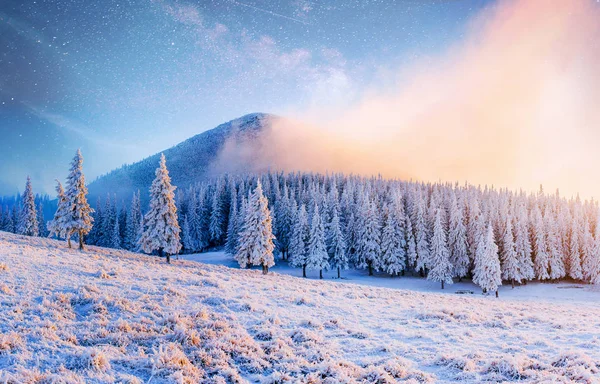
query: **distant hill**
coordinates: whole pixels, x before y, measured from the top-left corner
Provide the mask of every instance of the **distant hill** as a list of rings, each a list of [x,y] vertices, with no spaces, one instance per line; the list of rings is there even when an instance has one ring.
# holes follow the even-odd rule
[[[213,129],[206,131],[162,152],[167,157],[167,164],[173,184],[179,188],[183,188],[202,180],[210,175],[210,165],[216,158],[228,139],[233,138],[244,140],[250,140],[266,129],[270,127],[277,116],[263,113],[253,113],[220,125]],[[129,200],[133,192],[139,189],[142,193],[142,199],[146,200],[147,191],[154,177],[154,173],[159,161],[160,152],[138,162],[124,166],[98,178],[89,185],[89,194],[90,200],[94,205],[97,197],[104,197],[107,193],[116,194],[118,199]]]

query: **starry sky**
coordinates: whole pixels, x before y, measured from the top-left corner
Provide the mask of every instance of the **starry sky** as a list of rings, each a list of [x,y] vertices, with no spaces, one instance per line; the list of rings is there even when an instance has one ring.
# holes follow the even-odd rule
[[[78,147],[83,150],[88,181],[121,165],[139,160],[221,123],[251,112],[270,112],[285,115],[288,111],[322,104],[343,105],[349,103],[363,91],[387,80],[386,72],[405,62],[440,52],[463,38],[469,18],[491,2],[479,0],[327,0],[242,0],[104,0],[100,1],[62,0],[0,0],[0,195],[20,191],[27,175],[31,175],[36,191],[52,193],[55,178],[64,178],[69,162]]]

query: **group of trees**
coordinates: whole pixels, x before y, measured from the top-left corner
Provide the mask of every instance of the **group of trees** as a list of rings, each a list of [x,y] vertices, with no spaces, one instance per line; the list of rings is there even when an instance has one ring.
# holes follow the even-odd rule
[[[66,192],[57,184],[58,206],[54,219],[48,224],[49,234],[69,239],[75,233],[81,246],[85,234],[91,244],[167,255],[167,259],[181,251],[189,253],[201,252],[213,247],[222,247],[238,261],[241,267],[261,265],[265,274],[274,263],[274,251],[291,265],[302,269],[305,277],[307,270],[336,270],[338,277],[348,268],[367,269],[370,275],[377,271],[395,276],[409,272],[440,283],[441,287],[467,276],[486,291],[493,292],[505,281],[515,284],[535,279],[556,281],[564,278],[600,284],[600,224],[598,202],[563,198],[558,194],[545,194],[542,189],[536,194],[445,183],[423,183],[352,176],[305,173],[272,173],[238,176],[225,175],[176,192],[170,181],[163,155],[150,190],[150,209],[143,215],[139,191],[135,193],[128,207],[109,198],[93,212],[85,200],[86,189],[81,168],[82,159],[79,151],[72,164]],[[5,210],[1,223],[6,223],[6,216],[18,224],[18,233],[37,236],[41,227],[29,179],[18,211]]]
[[[47,236],[48,232],[46,225],[45,217],[54,209],[55,205],[50,199],[48,195],[37,195],[33,196],[33,191],[29,177],[26,183],[25,193],[23,195],[11,196],[0,198],[0,231],[22,234],[28,234],[23,232],[29,232],[39,236]],[[32,218],[31,205],[32,199],[35,206],[37,226],[37,233],[30,223],[23,222]],[[27,210],[22,210],[25,206]]]
[[[258,188],[267,199],[276,250],[282,259],[299,268],[320,271],[334,268],[338,272],[351,267],[397,275],[409,272],[419,274],[444,285],[467,276],[486,291],[494,292],[504,280],[513,284],[535,279],[556,281],[565,278],[600,284],[600,232],[598,203],[594,201],[582,201],[578,198],[568,200],[556,194],[514,192],[466,185],[422,183],[353,176],[300,173],[289,174],[269,173],[258,176],[252,175],[237,177],[225,175],[210,182],[196,185],[178,193],[177,198],[179,220],[183,222],[183,251],[200,252],[210,247],[222,246],[245,267],[244,257],[240,258],[241,241],[247,234],[247,207],[254,198],[249,192]]]

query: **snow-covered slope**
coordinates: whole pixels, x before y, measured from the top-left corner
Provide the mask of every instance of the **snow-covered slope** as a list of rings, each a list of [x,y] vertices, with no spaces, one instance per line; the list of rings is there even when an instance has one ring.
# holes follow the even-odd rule
[[[559,382],[596,383],[600,378],[600,307],[596,304],[515,301],[436,294],[303,279],[272,273],[264,277],[259,270],[242,270],[181,260],[169,265],[155,257],[93,247],[84,252],[66,249],[63,242],[37,238],[28,238],[0,232],[0,382],[125,382],[129,383],[264,382],[271,383],[294,382],[328,383],[455,382],[477,383],[482,381]]]
[[[213,129],[206,131],[162,152],[167,157],[167,164],[174,185],[182,188],[201,180],[206,176],[210,165],[216,158],[228,138],[235,137],[240,140],[250,140],[263,130],[271,126],[272,121],[280,117],[274,115],[262,113],[253,113],[220,125]],[[160,154],[156,154],[130,165],[126,165],[107,174],[90,183],[89,190],[91,200],[94,204],[98,196],[104,198],[107,193],[116,194],[119,200],[123,199],[129,200],[133,192],[139,189],[142,191],[142,200],[146,200],[147,191],[154,177],[154,172],[158,165]]]

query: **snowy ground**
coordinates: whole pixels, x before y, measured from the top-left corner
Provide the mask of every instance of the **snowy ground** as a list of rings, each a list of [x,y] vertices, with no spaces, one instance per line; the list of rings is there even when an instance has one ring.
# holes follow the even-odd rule
[[[228,267],[180,260],[169,266],[158,258],[92,247],[86,252],[65,249],[65,243],[37,238],[26,238],[0,232],[0,383],[64,383],[105,382],[138,383],[255,382],[277,383],[288,382],[332,383],[453,382],[510,381],[600,383],[600,305],[593,291],[567,289],[575,302],[560,299],[533,300],[537,291],[553,291],[553,286],[532,287],[527,301],[510,299],[507,290],[501,291],[501,298],[422,292],[298,278],[275,273],[263,277],[259,271],[233,269]],[[425,290],[418,279],[396,279],[391,284]],[[377,279],[358,279],[348,275],[355,282],[380,284]]]

